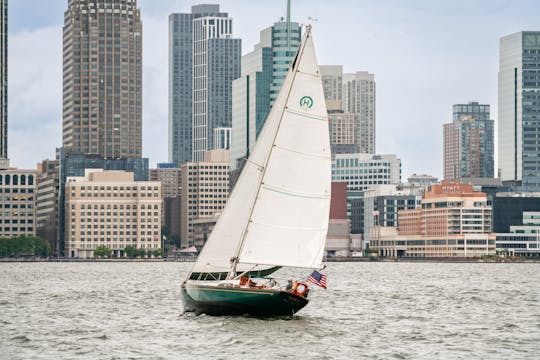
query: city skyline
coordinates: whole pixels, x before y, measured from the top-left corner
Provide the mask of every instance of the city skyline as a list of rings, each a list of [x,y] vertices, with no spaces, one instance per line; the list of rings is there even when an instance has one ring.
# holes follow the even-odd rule
[[[404,4],[394,1],[379,3],[345,1],[338,7],[330,7],[322,1],[297,0],[292,3],[292,20],[306,23],[308,16],[318,19],[314,23],[314,34],[318,39],[319,64],[344,64],[344,71],[368,71],[377,77],[377,153],[395,153],[402,160],[404,177],[414,173],[426,173],[439,177],[442,173],[442,136],[421,137],[423,133],[441,134],[441,125],[450,118],[449,105],[473,100],[492,105],[493,118],[497,121],[497,78],[499,37],[523,30],[534,30],[536,23],[531,11],[519,11],[527,4],[530,10],[540,6],[531,1],[517,9],[505,1],[469,3],[462,2],[431,3],[420,1]],[[54,149],[61,145],[61,29],[66,1],[43,2],[28,0],[10,3],[10,83],[9,124],[11,165],[21,168],[34,168],[37,162],[54,156]],[[150,158],[151,166],[167,160],[167,23],[169,13],[187,11],[198,2],[163,1],[158,3],[143,0],[138,2],[143,18],[143,104],[143,156]],[[242,38],[242,54],[252,51],[261,30],[284,16],[285,2],[263,1],[253,4],[242,1],[229,1],[214,1],[225,8],[236,24],[232,36]],[[463,24],[477,23],[480,15],[484,24],[473,32]],[[364,25],[356,32],[340,25],[347,22]]]

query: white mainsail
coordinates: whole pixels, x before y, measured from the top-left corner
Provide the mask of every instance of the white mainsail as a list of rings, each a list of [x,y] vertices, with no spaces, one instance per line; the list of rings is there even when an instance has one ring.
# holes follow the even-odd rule
[[[247,269],[254,265],[284,266],[314,268],[321,267],[328,225],[331,179],[331,160],[327,114],[321,79],[317,63],[311,34],[308,30],[279,94],[268,116],[252,153],[247,161],[223,212],[197,260],[192,272],[228,272],[231,268],[231,258],[238,257],[239,269]]]

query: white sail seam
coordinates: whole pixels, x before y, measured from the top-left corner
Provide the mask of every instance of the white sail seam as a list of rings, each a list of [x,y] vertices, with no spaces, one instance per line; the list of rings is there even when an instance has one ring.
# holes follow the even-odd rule
[[[309,153],[297,151],[292,149],[277,145],[273,145],[278,149],[306,156],[307,157],[317,158],[326,159],[330,159],[332,155],[328,154],[323,154]]]
[[[291,226],[275,225],[266,223],[258,222],[252,222],[252,224],[255,224],[263,226],[270,228],[281,229],[296,230],[300,230],[314,232],[319,232],[326,229],[325,227],[321,228],[311,228],[303,227]]]
[[[316,120],[323,121],[328,121],[326,115],[320,115],[310,114],[303,112],[302,112],[288,108],[287,107],[286,112],[304,117]]]
[[[292,191],[282,188],[266,184],[262,184],[262,188],[287,195],[298,197],[317,199],[326,199],[330,196],[328,194],[320,193],[305,193]]]

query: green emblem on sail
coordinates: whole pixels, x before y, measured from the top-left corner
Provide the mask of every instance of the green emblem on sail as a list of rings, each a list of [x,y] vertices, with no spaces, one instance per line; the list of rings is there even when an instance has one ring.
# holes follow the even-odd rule
[[[313,99],[309,96],[303,96],[300,100],[299,105],[306,110],[311,108],[313,105]]]

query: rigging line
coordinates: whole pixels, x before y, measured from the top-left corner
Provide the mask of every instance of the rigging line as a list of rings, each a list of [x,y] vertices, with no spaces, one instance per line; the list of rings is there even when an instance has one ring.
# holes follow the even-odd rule
[[[240,242],[234,257],[232,259],[232,265],[229,277],[236,272],[236,267],[239,261],[239,256],[244,245],[246,233],[253,214],[255,203],[259,195],[261,187],[260,185],[263,181],[267,170],[267,165],[272,153],[274,147],[272,146],[266,158],[262,169],[261,180],[249,212],[248,221],[243,229]],[[286,105],[290,97],[299,66],[299,60],[303,56],[308,38],[311,36],[310,30],[308,30],[296,56],[292,63],[291,71],[292,73],[292,77],[284,103],[285,105],[281,111],[278,124],[277,125],[276,130],[273,136],[272,144],[274,145],[287,107]]]

